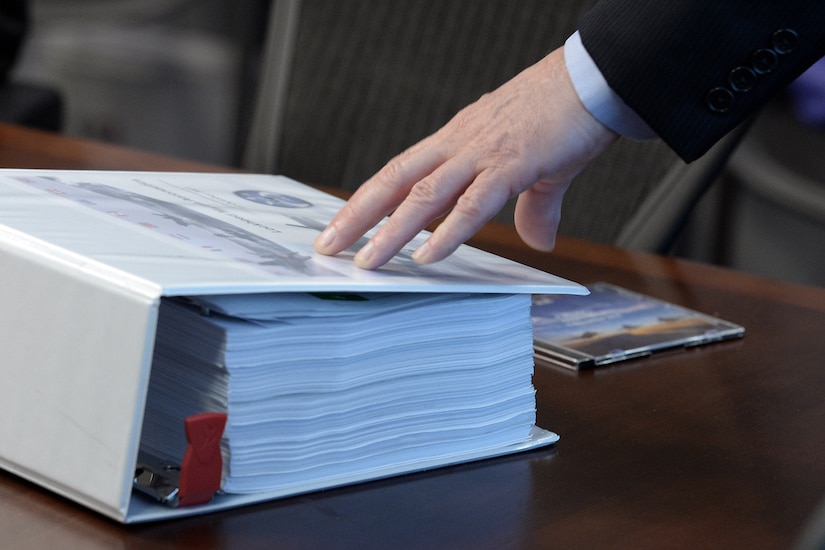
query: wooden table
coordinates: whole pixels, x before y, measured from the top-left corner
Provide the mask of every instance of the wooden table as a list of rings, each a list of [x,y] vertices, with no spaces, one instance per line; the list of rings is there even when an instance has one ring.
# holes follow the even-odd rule
[[[748,331],[744,339],[650,358],[579,374],[538,366],[535,374],[539,424],[562,435],[554,448],[281,500],[238,510],[172,522],[124,527],[11,475],[0,473],[0,549],[97,548],[410,548],[788,548],[825,492],[825,290],[777,282],[713,267],[562,238],[553,255],[526,250],[509,227],[488,225],[474,241],[477,246],[584,283],[604,280],[741,323]],[[211,170],[215,167],[0,125],[0,166],[99,169]]]

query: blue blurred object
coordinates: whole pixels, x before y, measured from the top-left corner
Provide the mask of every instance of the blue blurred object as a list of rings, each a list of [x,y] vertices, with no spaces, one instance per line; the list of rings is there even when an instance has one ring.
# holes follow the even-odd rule
[[[787,88],[793,112],[800,122],[813,126],[825,126],[825,58],[821,58]]]

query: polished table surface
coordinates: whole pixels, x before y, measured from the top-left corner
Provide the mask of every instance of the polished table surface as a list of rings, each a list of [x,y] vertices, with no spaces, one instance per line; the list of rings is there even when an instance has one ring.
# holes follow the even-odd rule
[[[552,255],[525,249],[510,227],[488,225],[474,241],[474,245],[583,283],[603,280],[737,322],[747,328],[745,339],[660,355],[579,374],[538,365],[535,374],[539,425],[560,433],[561,441],[553,448],[311,494],[195,518],[137,526],[122,526],[11,475],[0,472],[0,549],[81,548],[401,548],[789,548],[825,493],[825,290],[772,281],[709,266],[563,238]],[[0,125],[0,167],[209,171],[216,167]]]

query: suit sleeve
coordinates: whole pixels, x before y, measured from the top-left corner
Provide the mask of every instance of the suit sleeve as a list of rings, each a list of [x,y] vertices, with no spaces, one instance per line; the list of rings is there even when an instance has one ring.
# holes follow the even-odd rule
[[[684,160],[691,161],[702,155],[717,141],[747,118],[825,53],[825,2],[794,0],[601,0],[583,19],[579,28],[583,44],[612,89]]]

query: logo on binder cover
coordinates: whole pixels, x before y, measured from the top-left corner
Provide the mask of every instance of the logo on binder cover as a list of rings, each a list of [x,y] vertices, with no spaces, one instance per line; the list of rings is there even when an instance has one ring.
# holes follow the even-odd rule
[[[266,205],[284,208],[305,208],[313,206],[310,202],[296,197],[267,191],[245,190],[235,191],[235,195],[247,200]]]

